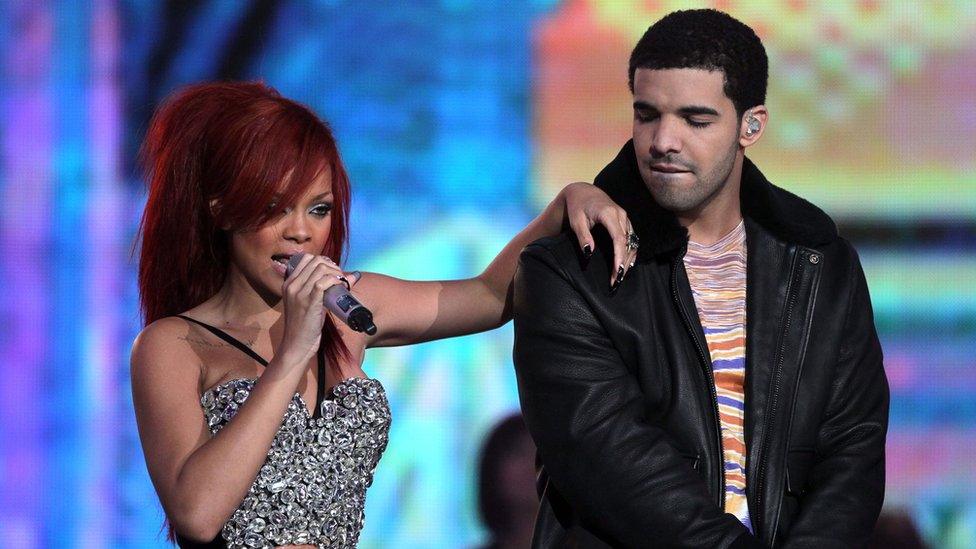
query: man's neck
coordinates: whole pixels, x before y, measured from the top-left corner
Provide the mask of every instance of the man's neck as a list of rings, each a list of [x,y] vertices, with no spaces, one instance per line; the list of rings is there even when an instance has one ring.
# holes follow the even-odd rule
[[[730,233],[742,220],[740,197],[742,166],[742,155],[738,156],[728,180],[721,190],[693,211],[676,213],[679,223],[688,229],[690,241],[704,245],[711,245]]]
[[[719,219],[707,218],[698,218],[686,224],[684,220],[679,216],[679,220],[688,230],[690,241],[706,246],[711,245],[720,240],[734,230],[742,220],[742,216],[737,206],[733,215],[725,216]]]

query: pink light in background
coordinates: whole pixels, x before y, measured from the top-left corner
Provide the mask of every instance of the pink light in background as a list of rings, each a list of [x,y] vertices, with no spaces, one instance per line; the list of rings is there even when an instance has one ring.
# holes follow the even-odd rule
[[[36,404],[44,401],[44,375],[49,337],[47,267],[50,235],[48,221],[52,183],[51,163],[54,115],[46,80],[51,69],[53,23],[48,11],[32,2],[21,2],[7,9],[20,19],[9,42],[12,46],[3,58],[3,70],[11,86],[1,106],[2,160],[8,177],[0,202],[0,257],[4,258],[0,280],[14,291],[5,292],[3,338],[0,342],[0,364],[5,365],[4,382],[0,384],[0,420],[3,430],[0,470],[0,508],[6,513],[0,517],[0,537],[5,547],[34,547],[40,542],[41,532],[35,518],[42,512],[44,460],[43,412]]]
[[[111,542],[115,517],[100,510],[116,508],[115,470],[118,457],[118,431],[121,427],[119,394],[121,351],[126,347],[120,339],[120,310],[117,304],[122,293],[125,270],[124,220],[121,214],[120,162],[122,127],[118,79],[119,23],[115,1],[100,0],[93,3],[90,32],[92,85],[89,106],[91,188],[87,214],[87,253],[93,260],[86,262],[86,310],[90,316],[87,322],[88,332],[84,340],[84,361],[86,390],[91,407],[88,412],[85,428],[88,433],[91,472],[84,487],[87,497],[86,517],[81,522],[80,543],[87,547],[102,547]]]

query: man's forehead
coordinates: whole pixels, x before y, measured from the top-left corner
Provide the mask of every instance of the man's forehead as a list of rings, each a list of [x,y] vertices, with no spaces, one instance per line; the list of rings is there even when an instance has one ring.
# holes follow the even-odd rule
[[[639,68],[635,70],[634,87],[634,102],[643,102],[658,108],[671,107],[679,108],[688,104],[707,105],[717,108],[731,106],[733,102],[724,94],[724,72],[720,70],[710,70],[693,68],[655,69]]]

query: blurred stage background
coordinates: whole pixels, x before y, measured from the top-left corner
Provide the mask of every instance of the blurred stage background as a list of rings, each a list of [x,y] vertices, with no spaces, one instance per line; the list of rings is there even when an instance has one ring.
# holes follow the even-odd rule
[[[976,8],[971,0],[891,1],[876,0],[711,2],[540,0],[534,2],[454,0],[417,2],[295,1],[5,0],[0,8],[0,363],[0,544],[6,547],[164,547],[160,508],[146,473],[131,412],[127,365],[129,345],[139,329],[132,244],[145,196],[133,159],[152,109],[163,96],[182,84],[209,79],[263,79],[286,95],[309,104],[333,125],[354,186],[350,267],[421,279],[474,276],[565,182],[591,179],[629,136],[631,115],[626,69],[630,49],[647,26],[670,10],[693,5],[723,8],[758,29],[771,57],[770,129],[751,155],[773,181],[823,206],[859,248],[871,288],[892,391],[886,508],[908,510],[933,547],[976,547],[976,128]],[[509,326],[492,333],[401,349],[371,350],[366,371],[383,379],[395,413],[390,445],[369,492],[362,547],[470,547],[483,540],[474,497],[476,456],[489,425],[517,406]]]

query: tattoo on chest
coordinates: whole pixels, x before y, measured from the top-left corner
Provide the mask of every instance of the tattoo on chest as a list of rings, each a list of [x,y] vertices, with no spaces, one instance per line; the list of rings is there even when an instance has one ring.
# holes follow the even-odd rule
[[[213,342],[215,341],[207,341],[202,339],[185,336],[179,336],[178,339],[192,344],[210,348],[219,348],[232,347],[228,343],[221,341]],[[253,340],[239,340],[249,348],[253,348],[254,342]]]

